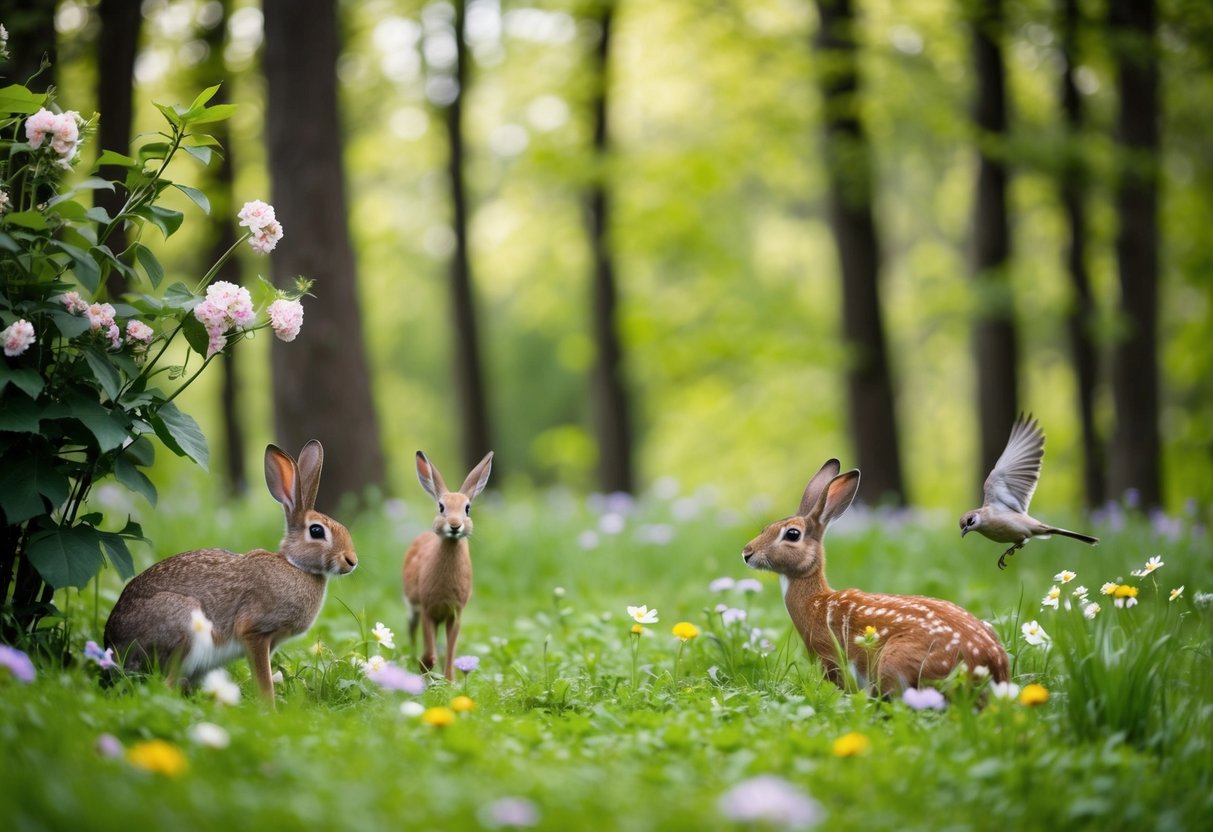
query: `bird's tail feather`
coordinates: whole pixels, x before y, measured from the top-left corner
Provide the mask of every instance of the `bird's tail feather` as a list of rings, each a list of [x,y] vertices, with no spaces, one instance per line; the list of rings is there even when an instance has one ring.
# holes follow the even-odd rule
[[[1054,527],[1048,529],[1048,534],[1055,534],[1068,537],[1074,539],[1093,545],[1099,542],[1098,538],[1084,534]]]

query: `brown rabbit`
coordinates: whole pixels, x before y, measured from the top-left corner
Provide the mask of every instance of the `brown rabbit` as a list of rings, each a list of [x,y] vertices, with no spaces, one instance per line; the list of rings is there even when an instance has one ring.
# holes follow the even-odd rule
[[[436,663],[435,637],[437,625],[445,622],[446,650],[444,673],[448,680],[453,678],[453,663],[460,626],[461,613],[472,593],[472,568],[468,539],[472,534],[471,503],[484,489],[489,478],[493,453],[489,453],[470,471],[459,492],[449,492],[439,471],[420,450],[416,455],[417,474],[422,486],[438,503],[432,531],[424,532],[414,539],[404,557],[403,568],[404,595],[410,607],[409,631],[410,643],[415,645],[417,625],[422,625],[424,646],[420,661],[423,672],[429,672]]]
[[[874,685],[884,695],[946,677],[962,660],[971,668],[985,666],[996,683],[1008,681],[1008,658],[991,627],[954,603],[929,597],[867,593],[857,590],[832,591],[826,580],[823,538],[829,523],[847,511],[858,489],[860,477],[858,469],[839,475],[840,462],[830,458],[807,485],[797,514],[769,525],[743,548],[743,560],[752,568],[778,572],[785,589],[785,605],[808,650],[823,661],[828,677],[841,687],[844,679],[840,666],[840,655],[856,672],[862,686]]]
[[[350,533],[342,524],[314,510],[323,462],[323,447],[314,439],[303,447],[297,464],[287,453],[270,444],[265,451],[265,478],[271,494],[285,507],[286,531],[276,553],[258,548],[243,555],[221,549],[192,550],[160,561],[133,579],[124,589],[107,622],[104,639],[129,669],[140,669],[152,657],[171,675],[195,678],[245,653],[262,694],[273,703],[270,654],[283,640],[304,633],[314,621],[323,603],[328,576],[348,574],[358,565]]]

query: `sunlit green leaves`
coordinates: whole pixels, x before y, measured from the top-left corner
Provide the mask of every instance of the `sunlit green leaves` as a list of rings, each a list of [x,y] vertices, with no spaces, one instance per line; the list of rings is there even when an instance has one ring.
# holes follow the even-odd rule
[[[209,453],[206,439],[196,421],[190,416],[177,408],[175,404],[169,402],[160,407],[151,420],[155,433],[167,447],[179,456],[186,456],[192,459],[204,469],[209,467]]]

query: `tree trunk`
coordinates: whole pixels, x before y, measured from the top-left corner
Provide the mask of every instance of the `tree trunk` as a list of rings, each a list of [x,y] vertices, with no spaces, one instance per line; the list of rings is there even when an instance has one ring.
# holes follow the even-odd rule
[[[101,0],[97,8],[100,30],[97,42],[97,101],[101,117],[98,129],[98,148],[128,155],[130,149],[133,111],[133,72],[143,20],[140,4],[129,0]],[[113,191],[102,189],[94,191],[96,204],[113,217],[121,210],[128,195],[121,185],[125,170],[114,166],[105,166],[100,169],[100,176],[117,183]],[[119,297],[129,289],[123,274],[113,270],[108,277],[106,287],[110,297]],[[125,228],[120,225],[111,232],[106,244],[116,255],[125,250],[127,243]]]
[[[272,255],[272,273],[277,286],[289,287],[298,275],[315,278],[314,299],[305,299],[306,321],[295,343],[272,342],[272,367],[276,433],[280,443],[294,455],[312,437],[321,440],[327,450],[320,506],[332,506],[344,495],[359,495],[367,486],[384,484],[384,462],[372,396],[357,293],[355,262],[349,235],[337,96],[338,20],[334,1],[309,3],[305,14],[293,0],[264,0],[264,71],[268,85],[266,130],[274,207],[286,235]]]
[[[1110,461],[1110,486],[1115,495],[1134,488],[1140,495],[1141,505],[1148,507],[1161,505],[1159,411],[1159,375],[1157,345],[1159,258],[1158,196],[1159,112],[1159,71],[1155,40],[1156,14],[1154,0],[1111,0],[1109,10],[1113,50],[1118,71],[1119,110],[1117,136],[1121,149],[1121,169],[1116,198],[1119,226],[1115,246],[1121,292],[1122,317],[1128,330],[1116,345],[1112,378],[1117,421]]]
[[[450,267],[450,281],[455,377],[459,415],[461,452],[465,470],[471,470],[491,447],[487,398],[479,342],[479,332],[472,285],[473,281],[469,247],[467,191],[464,178],[465,150],[462,132],[463,109],[469,77],[467,48],[465,40],[466,2],[455,0],[454,36],[457,49],[455,74],[458,90],[444,112],[449,145],[448,174],[452,205],[452,221],[455,245]]]
[[[12,83],[24,85],[34,92],[44,92],[55,85],[55,66],[57,55],[55,23],[56,0],[0,0],[0,22],[7,28],[9,58],[4,67],[4,86]],[[44,57],[50,63],[49,69],[41,70]]]
[[[983,482],[1004,448],[1019,408],[1017,369],[1018,349],[1014,319],[1013,296],[1007,269],[1010,255],[1010,237],[1007,198],[1007,168],[1004,160],[1007,126],[1004,69],[1000,43],[1004,26],[1001,0],[978,0],[971,23],[976,82],[973,116],[977,130],[978,174],[973,212],[973,241],[971,269],[977,303],[974,339],[980,422],[980,478]]]
[[[843,329],[849,357],[847,373],[851,428],[868,495],[874,500],[904,504],[905,494],[901,468],[893,389],[879,299],[880,246],[872,208],[873,194],[870,149],[858,112],[861,93],[854,14],[849,0],[818,0],[820,26],[815,46],[820,62],[819,80],[825,108],[824,152],[830,182],[829,213],[839,257],[843,286]]]
[[[624,382],[622,347],[617,328],[617,290],[614,260],[609,236],[610,212],[607,173],[610,151],[608,116],[611,34],[615,8],[614,0],[602,0],[598,11],[599,39],[593,54],[592,81],[595,87],[591,103],[593,123],[593,148],[597,173],[583,196],[584,212],[592,259],[592,319],[596,356],[590,379],[591,416],[598,445],[598,485],[603,493],[632,492],[635,488],[632,455],[632,438],[628,397]]]
[[[1097,314],[1086,263],[1087,239],[1085,202],[1087,174],[1080,149],[1083,121],[1082,103],[1075,81],[1074,73],[1078,57],[1078,31],[1080,19],[1078,0],[1063,0],[1061,47],[1065,64],[1062,78],[1061,95],[1069,136],[1069,147],[1061,177],[1061,196],[1070,239],[1067,255],[1067,267],[1074,298],[1066,321],[1075,371],[1083,453],[1083,482],[1087,506],[1096,507],[1105,502],[1104,453],[1095,428],[1094,398],[1098,375],[1098,354],[1093,334]]]

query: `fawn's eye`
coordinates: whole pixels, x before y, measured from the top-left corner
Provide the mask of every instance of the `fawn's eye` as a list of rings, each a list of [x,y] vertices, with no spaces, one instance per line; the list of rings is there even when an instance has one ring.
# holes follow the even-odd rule
[[[437,506],[439,514],[445,515],[446,511],[446,508],[444,503],[440,501]]]
[[[316,523],[310,525],[309,530],[309,534],[312,539],[319,540],[325,539],[325,528],[320,524],[314,524]]]
[[[784,539],[793,542],[798,541],[801,537],[801,531],[797,528],[793,527],[785,530],[784,535]]]

